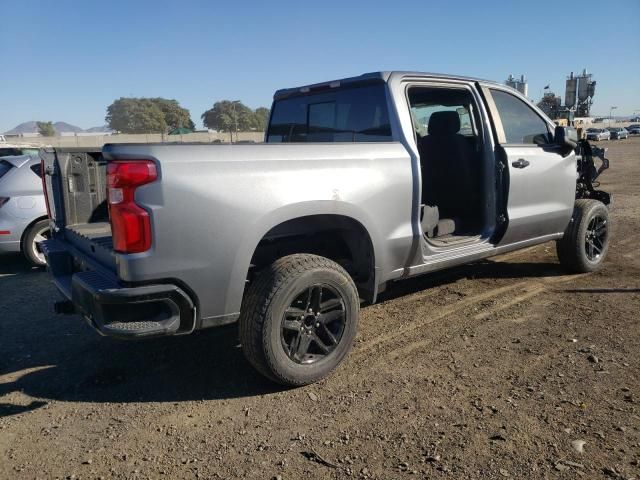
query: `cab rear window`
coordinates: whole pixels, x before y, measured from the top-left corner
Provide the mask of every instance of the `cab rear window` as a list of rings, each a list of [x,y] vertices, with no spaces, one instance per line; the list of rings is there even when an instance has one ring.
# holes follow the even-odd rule
[[[385,88],[384,84],[336,89],[278,100],[274,104],[266,141],[270,143],[341,142],[383,142],[392,141],[392,136],[387,105]]]

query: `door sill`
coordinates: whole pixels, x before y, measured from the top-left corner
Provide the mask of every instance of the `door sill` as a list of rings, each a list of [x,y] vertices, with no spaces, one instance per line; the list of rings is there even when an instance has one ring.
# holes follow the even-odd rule
[[[426,242],[435,247],[442,248],[449,248],[471,244],[476,243],[482,243],[483,238],[481,234],[473,235],[458,235],[453,234],[447,235],[441,237],[431,238],[424,236]]]

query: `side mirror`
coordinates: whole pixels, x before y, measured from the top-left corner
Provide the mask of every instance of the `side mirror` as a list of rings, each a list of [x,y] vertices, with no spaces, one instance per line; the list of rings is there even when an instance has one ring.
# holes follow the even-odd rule
[[[554,137],[555,143],[559,145],[569,147],[572,149],[576,149],[578,142],[578,137],[577,132],[575,128],[571,127],[556,126],[555,128]]]

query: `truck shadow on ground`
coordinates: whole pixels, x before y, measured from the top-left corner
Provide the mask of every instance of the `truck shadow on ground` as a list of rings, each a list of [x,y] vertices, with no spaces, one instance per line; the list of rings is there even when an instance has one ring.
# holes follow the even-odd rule
[[[392,284],[390,288],[379,295],[378,302],[388,301],[424,290],[454,283],[462,279],[532,279],[546,277],[553,277],[568,274],[559,263],[544,262],[540,263],[522,262],[511,262],[495,261],[489,259],[470,264],[428,274]]]
[[[77,315],[58,322],[61,329],[74,331],[50,336],[51,345],[31,345],[41,351],[32,355],[26,354],[15,364],[6,366],[14,372],[2,375],[10,380],[0,384],[0,416],[21,413],[21,409],[11,404],[2,404],[3,395],[18,391],[35,398],[79,402],[174,402],[234,398],[275,393],[283,388],[268,381],[254,371],[245,360],[237,341],[237,331],[233,326],[203,332],[188,337],[157,339],[134,342],[125,342],[99,337]],[[27,351],[32,347],[28,346],[21,351]],[[7,368],[1,368],[0,372],[6,372]],[[34,408],[42,406],[34,402]],[[72,321],[79,325],[69,325]]]
[[[1,264],[0,269],[0,288],[2,292],[12,292],[12,296],[5,296],[0,305],[0,417],[22,413],[46,405],[47,400],[78,402],[175,402],[235,398],[277,393],[284,389],[258,375],[244,358],[238,342],[237,329],[235,325],[208,330],[185,336],[129,342],[100,337],[79,316],[56,316],[51,313],[52,303],[58,296],[46,273],[14,265]],[[509,263],[486,261],[399,283],[385,292],[380,300],[387,301],[425,289],[451,284],[463,278],[532,278],[564,274],[559,265],[550,263]],[[6,397],[17,391],[32,397],[29,404],[22,399],[17,402]]]

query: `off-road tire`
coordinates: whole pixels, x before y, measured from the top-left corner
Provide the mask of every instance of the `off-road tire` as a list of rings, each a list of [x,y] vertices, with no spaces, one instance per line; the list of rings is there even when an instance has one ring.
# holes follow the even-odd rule
[[[279,259],[262,271],[250,285],[243,301],[242,311],[239,321],[239,336],[243,351],[247,359],[256,370],[268,378],[278,383],[289,386],[301,386],[316,382],[330,374],[346,357],[353,345],[356,336],[359,311],[359,299],[356,287],[350,275],[338,264],[324,257],[308,254],[294,254]],[[320,361],[310,364],[295,363],[287,354],[281,342],[281,324],[285,310],[296,293],[319,283],[328,285],[338,292],[343,302],[345,314],[344,330],[340,339],[332,352]]]
[[[584,273],[596,271],[602,266],[609,247],[611,234],[611,224],[608,208],[600,201],[588,199],[578,199],[575,203],[573,215],[571,220],[565,231],[563,238],[556,242],[557,255],[561,264],[569,271],[575,273]],[[590,223],[595,217],[603,218],[606,222],[606,237],[603,243],[602,250],[597,259],[589,259],[585,246],[588,228]]]
[[[37,234],[45,229],[48,229],[49,225],[49,219],[44,219],[34,223],[28,228],[24,234],[21,249],[24,256],[31,265],[35,267],[44,267],[47,262],[38,257],[34,251],[34,240]]]

